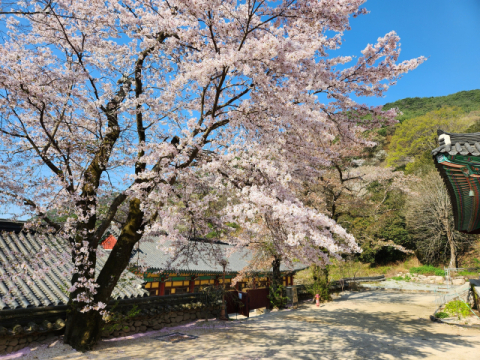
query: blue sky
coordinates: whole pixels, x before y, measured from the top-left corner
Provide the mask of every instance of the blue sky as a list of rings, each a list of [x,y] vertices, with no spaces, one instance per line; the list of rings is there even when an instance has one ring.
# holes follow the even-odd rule
[[[442,96],[465,90],[480,89],[480,0],[368,0],[364,5],[370,13],[351,20],[352,30],[345,33],[345,41],[339,53],[358,56],[367,43],[375,43],[377,38],[393,30],[401,37],[402,50],[400,60],[405,60],[423,55],[429,59],[413,71],[405,75],[396,85],[391,87],[384,98],[362,98],[361,102],[371,105],[378,105],[408,97],[421,97]]]

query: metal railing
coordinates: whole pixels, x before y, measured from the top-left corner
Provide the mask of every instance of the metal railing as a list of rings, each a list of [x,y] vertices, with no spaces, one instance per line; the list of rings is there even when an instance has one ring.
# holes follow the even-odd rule
[[[463,270],[467,270],[467,268],[445,268],[444,266],[445,278],[445,285],[449,288],[453,287],[453,280],[451,276],[451,273],[454,272],[456,272],[455,273]]]

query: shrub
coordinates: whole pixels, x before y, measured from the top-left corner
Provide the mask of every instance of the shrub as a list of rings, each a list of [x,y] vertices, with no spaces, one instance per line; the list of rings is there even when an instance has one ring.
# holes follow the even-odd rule
[[[403,281],[409,282],[411,279],[411,277],[407,275],[404,277],[400,276],[396,276],[391,278],[392,280]]]
[[[140,308],[136,304],[130,309],[129,309],[125,315],[119,311],[115,312],[116,307],[118,306],[119,302],[117,301],[112,307],[108,313],[104,314],[103,319],[106,325],[102,327],[102,330],[112,331],[124,329],[122,330],[129,329],[125,324],[125,322],[130,320],[137,316],[141,312]]]
[[[288,301],[288,297],[284,296],[285,289],[283,285],[279,285],[276,290],[276,291],[273,290],[273,286],[270,286],[269,293],[269,300],[272,308],[276,308],[283,309],[286,305]]]
[[[437,312],[435,315],[436,318],[445,319],[443,318],[447,318],[450,316],[445,312]]]
[[[456,316],[459,318],[468,316],[470,313],[470,308],[467,304],[460,300],[453,300],[455,301],[451,301],[445,305],[445,307],[444,311],[451,316]]]
[[[321,268],[314,265],[313,269],[313,283],[306,285],[307,290],[314,296],[319,293],[320,299],[328,301],[332,299],[329,292],[330,281],[329,283],[329,267]],[[352,286],[355,286],[354,283],[349,283],[350,290],[352,290]]]
[[[410,268],[410,273],[414,274],[413,273],[425,275],[429,275],[444,276],[445,274],[444,270],[438,268],[431,265],[422,265],[424,266]]]

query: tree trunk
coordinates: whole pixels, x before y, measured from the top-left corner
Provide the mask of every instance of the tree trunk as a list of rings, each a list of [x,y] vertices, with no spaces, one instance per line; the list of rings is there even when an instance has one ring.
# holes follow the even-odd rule
[[[452,230],[453,229],[449,226],[450,224],[447,218],[446,223],[446,230],[447,240],[449,244],[450,248],[450,257],[449,268],[456,268],[456,252],[455,243],[453,237]]]
[[[271,286],[273,291],[276,292],[277,288],[282,285],[282,279],[280,269],[281,261],[280,257],[276,256],[274,256],[274,260],[272,262],[272,282]]]
[[[78,351],[85,352],[93,349],[100,338],[102,323],[103,325],[102,317],[98,311],[92,310],[82,313],[80,311],[85,304],[74,302],[70,299],[70,310],[67,314],[67,320],[64,338],[64,343],[68,344]],[[128,265],[131,253],[135,242],[129,242],[124,239],[128,236],[122,236],[122,233],[97,279],[98,288],[97,293],[94,297],[94,303],[103,302],[101,303],[108,304],[112,292],[118,282],[122,273]]]
[[[92,349],[100,339],[101,332],[102,318],[98,311],[89,311],[83,313],[72,308],[72,311],[68,312],[65,332],[64,337],[64,342],[68,344],[78,351],[84,352]]]
[[[450,247],[450,257],[449,268],[455,268],[457,267],[456,258],[456,252],[455,245],[452,239],[451,238],[451,234],[448,238],[449,243]]]
[[[275,254],[272,264],[272,280],[270,285],[269,294],[270,303],[272,307],[282,307],[283,305],[282,301],[283,293],[278,294],[277,292],[282,284],[282,279],[280,270],[281,258]]]
[[[134,198],[130,203],[130,208],[127,220],[117,241],[100,273],[97,278],[96,282],[99,286],[94,297],[94,303],[101,303],[108,304],[111,295],[123,271],[127,268],[134,245],[140,240],[144,225],[142,225],[143,219],[143,213],[140,209],[140,201]],[[100,338],[103,323],[101,314],[97,311],[92,310],[84,313],[80,312],[85,304],[74,302],[71,300],[78,294],[75,292],[70,295],[70,311],[67,315],[67,320],[64,338],[64,343],[68,344],[78,351],[90,351]]]

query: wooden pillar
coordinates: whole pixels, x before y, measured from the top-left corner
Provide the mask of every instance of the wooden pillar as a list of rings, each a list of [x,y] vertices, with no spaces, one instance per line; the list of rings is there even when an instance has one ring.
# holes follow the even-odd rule
[[[160,281],[159,288],[159,296],[164,296],[165,294],[165,283],[162,278],[162,281]]]
[[[192,278],[191,280],[190,278],[189,285],[189,293],[194,293],[195,280]]]
[[[257,278],[253,277],[253,289],[256,289],[256,279]]]
[[[214,282],[214,286],[217,287],[219,286],[219,281],[218,277],[219,276],[215,277]]]
[[[292,274],[290,278],[290,285],[293,286],[294,282],[294,274]]]

